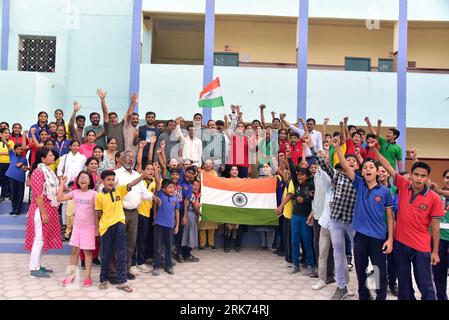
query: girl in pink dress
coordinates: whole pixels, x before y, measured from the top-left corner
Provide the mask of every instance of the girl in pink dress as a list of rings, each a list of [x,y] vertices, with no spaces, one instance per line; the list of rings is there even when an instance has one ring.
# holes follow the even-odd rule
[[[45,268],[41,265],[42,251],[46,252],[50,249],[62,249],[61,226],[59,222],[57,193],[59,182],[54,172],[50,169],[50,165],[54,163],[54,154],[49,149],[43,148],[36,152],[36,160],[33,166],[30,174],[31,200],[28,212],[28,216],[26,229],[25,250],[31,251],[29,268],[31,276],[38,278],[49,278],[49,273],[54,271]]]
[[[70,192],[64,195],[63,193],[65,184],[67,177],[62,177],[60,186],[58,192],[58,201],[62,202],[65,201],[73,200],[75,204],[75,219],[70,241],[70,245],[73,247],[70,262],[70,275],[61,283],[65,286],[73,283],[75,276],[75,271],[78,261],[80,250],[83,250],[86,258],[86,269],[85,273],[84,286],[92,286],[91,276],[92,260],[92,251],[95,250],[95,237],[98,236],[98,220],[94,212],[95,204],[95,197],[96,193],[94,190],[95,184],[91,175],[86,171],[81,171],[76,179],[77,189]]]

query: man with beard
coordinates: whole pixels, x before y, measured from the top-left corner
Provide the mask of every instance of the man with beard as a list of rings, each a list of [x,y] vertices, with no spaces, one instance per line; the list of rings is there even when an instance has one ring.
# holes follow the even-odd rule
[[[100,118],[101,120],[100,114],[96,112],[92,112],[89,117],[92,124],[86,127],[85,126],[84,134],[86,135],[89,131],[93,130],[95,132],[96,136],[95,144],[99,146],[105,150],[106,148],[106,143],[104,127],[101,123],[100,125]]]
[[[151,135],[155,135],[157,139],[158,138],[160,134],[160,130],[156,127],[156,115],[154,112],[150,111],[145,114],[146,125],[139,127],[139,140],[141,141],[145,141],[150,142]],[[148,161],[148,152],[150,147],[150,143],[147,143],[143,150],[142,165],[145,166]],[[152,158],[150,162],[154,161],[153,160]]]

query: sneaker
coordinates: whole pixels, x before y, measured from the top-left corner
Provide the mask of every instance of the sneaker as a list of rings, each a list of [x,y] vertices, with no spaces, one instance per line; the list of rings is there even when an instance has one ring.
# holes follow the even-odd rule
[[[290,268],[292,267],[292,263],[288,262],[289,261],[285,261],[279,266],[282,268]]]
[[[235,247],[235,251],[237,252],[241,252],[241,248],[239,247]]]
[[[42,266],[41,265],[40,270],[41,270],[46,273],[52,273],[55,272],[51,269],[48,269]]]
[[[316,283],[316,284],[312,286],[312,289],[315,290],[319,290],[325,287],[326,286],[326,282],[321,279]]]
[[[336,282],[335,278],[327,278],[326,280],[326,284],[336,283],[334,282]]]
[[[348,285],[346,286],[347,288],[348,296],[352,297],[353,295],[354,297],[355,293],[353,289]]]
[[[300,272],[300,267],[293,265],[292,268],[293,269],[289,271],[289,274],[295,274]]]
[[[320,277],[318,275],[317,268],[314,267],[313,270],[312,275],[311,273],[310,278],[316,278]]]
[[[184,262],[184,258],[180,255],[176,255],[175,260],[179,263],[183,263]]]
[[[99,266],[97,267],[101,266],[101,262],[98,258],[94,258],[96,259],[93,259],[92,264],[95,266]]]
[[[15,212],[13,211],[9,213],[12,217],[13,216],[15,215]]]
[[[301,273],[305,276],[309,276],[309,278],[311,274],[312,276],[313,271],[313,267],[310,266],[306,267],[304,270],[303,268],[303,273]]]
[[[398,296],[398,289],[397,285],[393,285],[395,286],[390,286],[389,288],[392,295],[396,297]]]
[[[72,284],[73,284],[74,280],[74,278],[72,277],[68,277],[64,279],[62,283],[62,286],[68,286]]]
[[[33,277],[38,278],[50,278],[50,275],[42,270],[43,269],[38,269],[40,270],[36,270],[30,271],[30,275]]]
[[[149,265],[153,265],[154,260],[151,258],[149,258],[145,260],[145,263]]]
[[[140,271],[139,270],[136,266],[132,266],[129,271],[129,273],[135,276],[140,275]]]
[[[140,272],[144,273],[148,273],[151,272],[151,269],[144,264],[140,265],[138,265],[137,268]]]
[[[203,246],[199,246],[198,249],[202,251],[203,250],[206,248]]]
[[[85,260],[81,260],[81,269],[84,270],[86,269],[85,262]]]
[[[228,248],[224,248],[224,252],[227,253],[229,253],[230,249]]]
[[[217,247],[214,245],[209,247],[211,248],[209,249],[216,250],[217,250]]]
[[[152,275],[155,276],[159,276],[160,274],[160,273],[159,269],[153,269],[152,271]]]
[[[353,267],[352,261],[352,257],[348,256],[347,258],[347,262],[349,271],[352,271]]]
[[[127,274],[127,280],[135,280],[136,278],[137,277],[133,274],[129,272]]]
[[[337,287],[337,288],[331,300],[344,300],[348,295],[348,290],[346,286],[343,288],[342,289]]]
[[[91,278],[86,278],[83,283],[84,288],[85,287],[89,287],[92,286],[92,282]]]
[[[183,261],[190,262],[199,262],[200,260],[200,259],[192,255],[183,259],[185,260]]]
[[[171,275],[175,274],[174,273],[174,272],[173,268],[169,268],[169,269],[164,270],[165,272]]]

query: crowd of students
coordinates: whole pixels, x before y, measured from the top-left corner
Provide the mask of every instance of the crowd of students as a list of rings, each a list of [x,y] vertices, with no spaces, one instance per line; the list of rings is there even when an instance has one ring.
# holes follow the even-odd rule
[[[0,166],[1,202],[10,197],[13,217],[21,214],[25,185],[31,186],[26,233],[25,248],[30,251],[30,275],[39,278],[48,278],[53,271],[41,265],[42,253],[50,249],[62,249],[62,241],[69,240],[72,247],[69,272],[62,285],[73,283],[78,262],[85,269],[84,286],[92,286],[91,272],[93,264],[101,267],[99,289],[106,289],[110,283],[127,292],[134,291],[127,282],[144,272],[159,276],[161,267],[169,274],[174,274],[172,255],[178,263],[200,261],[192,253],[193,248],[216,250],[216,230],[223,234],[224,252],[231,251],[233,239],[235,252],[241,251],[242,238],[249,226],[201,220],[201,175],[208,174],[244,183],[246,178],[277,177],[277,206],[272,212],[279,217],[279,226],[255,226],[263,250],[271,249],[285,260],[282,267],[293,273],[318,279],[311,289],[319,290],[335,281],[337,287],[332,299],[341,300],[353,293],[349,285],[349,273],[355,261],[359,300],[374,300],[366,278],[375,277],[376,300],[386,300],[387,290],[402,300],[415,299],[411,271],[413,267],[415,281],[423,299],[446,300],[449,248],[449,169],[444,174],[441,188],[430,180],[431,167],[417,159],[416,149],[410,153],[415,160],[410,173],[402,171],[402,149],[396,142],[401,132],[394,128],[389,129],[385,138],[380,136],[381,120],[374,129],[369,119],[365,118],[369,131],[348,124],[347,116],[340,123],[340,130],[331,134],[327,130],[329,119],[324,119],[323,132],[317,131],[315,119],[299,120],[294,124],[287,121],[285,114],[272,112],[271,125],[265,122],[265,105],[260,106],[260,119],[245,124],[240,106],[231,106],[231,113],[222,120],[210,120],[203,126],[201,113],[195,114],[191,125],[186,126],[184,117],[158,123],[155,112],[146,112],[144,125],[139,127],[139,115],[134,112],[139,97],[134,93],[127,113],[121,122],[117,113],[108,111],[105,91],[96,91],[100,99],[103,117],[95,111],[88,116],[92,125],[86,126],[86,116],[78,115],[81,106],[75,101],[69,122],[65,123],[63,111],[59,109],[54,112],[55,121],[50,122],[47,112],[38,113],[38,122],[23,132],[21,124],[0,123]]]

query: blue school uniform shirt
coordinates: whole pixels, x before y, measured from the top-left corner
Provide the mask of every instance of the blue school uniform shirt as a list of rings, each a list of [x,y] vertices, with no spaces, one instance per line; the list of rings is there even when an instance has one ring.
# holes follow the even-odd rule
[[[182,216],[184,213],[184,200],[187,199],[191,199],[193,193],[193,189],[192,184],[189,183],[184,180],[182,180],[179,184],[179,185],[181,188],[181,194],[179,198],[179,203],[180,215]]]
[[[174,228],[175,224],[175,209],[179,209],[178,199],[174,196],[170,196],[161,190],[156,194],[161,200],[161,205],[158,206],[155,222],[155,224],[166,227],[170,228]]]
[[[353,222],[352,226],[354,230],[367,236],[379,239],[385,239],[388,231],[385,221],[385,208],[393,208],[393,199],[389,189],[379,184],[370,190],[362,177],[356,175],[353,185],[356,190],[356,201]]]
[[[19,158],[13,150],[9,151],[10,160],[10,164],[7,171],[6,172],[6,176],[17,181],[24,183],[25,181],[25,173],[22,169],[17,167],[16,164],[18,163],[22,163],[26,166],[28,166],[28,162],[26,158],[22,156],[20,157]]]

